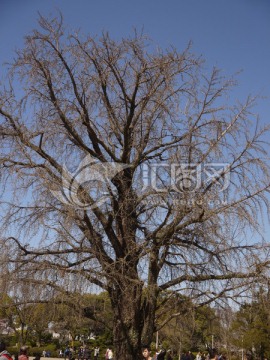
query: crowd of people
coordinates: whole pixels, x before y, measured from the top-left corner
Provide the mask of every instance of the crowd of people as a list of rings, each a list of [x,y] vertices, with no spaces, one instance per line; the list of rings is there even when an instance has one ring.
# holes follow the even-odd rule
[[[190,351],[181,354],[180,359],[181,360],[226,360],[226,356],[223,354],[219,354],[216,349],[210,349],[206,352],[198,352],[196,356]],[[142,349],[142,359],[145,360],[173,360],[173,356],[171,350],[161,350],[157,352],[156,351],[152,357],[151,352],[151,351],[150,347],[146,346],[145,345]],[[251,360],[249,359],[244,359],[247,360]]]
[[[76,360],[74,359],[83,360],[97,360],[102,358],[105,360],[115,360],[114,357],[113,350],[109,347],[101,357],[100,350],[97,346],[94,348],[90,348],[87,346],[82,346],[77,350],[71,347],[67,347],[64,351],[60,350],[59,353],[59,357],[62,357],[66,360]],[[214,349],[210,349],[206,352],[198,352],[196,357],[191,351],[181,354],[180,360],[226,360],[226,356],[224,354],[220,354]],[[140,360],[173,360],[173,356],[171,350],[167,350],[161,349],[158,351],[154,351],[153,356],[149,346],[143,346],[141,354],[142,355]],[[29,360],[26,346],[22,346],[19,354],[14,357],[7,351],[6,344],[4,340],[0,338],[0,360]],[[33,360],[40,360],[40,356],[36,356]],[[246,355],[244,360],[250,360]]]
[[[226,356],[224,354],[220,353],[214,348],[210,348],[207,352],[198,352],[196,356],[190,352],[190,351],[186,353],[181,355],[180,360],[226,360]]]
[[[76,359],[81,360],[88,360],[92,359],[97,360],[99,356],[100,350],[97,346],[93,348],[86,346],[82,346],[77,350],[72,347],[68,347],[64,350],[63,354],[61,350],[61,356],[59,352],[59,357],[64,357],[65,360],[72,360]],[[108,357],[105,359],[112,359],[112,357]],[[109,348],[107,351],[110,350]]]

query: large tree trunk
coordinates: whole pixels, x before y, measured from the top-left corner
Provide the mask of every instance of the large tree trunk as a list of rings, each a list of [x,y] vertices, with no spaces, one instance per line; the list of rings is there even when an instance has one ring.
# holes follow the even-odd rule
[[[110,290],[110,295],[114,313],[113,336],[114,340],[115,358],[121,360],[138,360],[141,355],[141,337],[144,320],[143,312],[141,310],[141,303],[143,287],[141,282],[137,280],[133,282],[128,279],[124,279],[120,282],[114,283]]]

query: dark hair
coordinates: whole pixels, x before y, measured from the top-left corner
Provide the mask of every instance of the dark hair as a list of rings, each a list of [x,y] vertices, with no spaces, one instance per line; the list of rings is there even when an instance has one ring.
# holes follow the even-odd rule
[[[214,359],[217,354],[218,354],[217,349],[213,348],[214,349],[209,349],[209,357],[210,359]]]
[[[34,355],[34,359],[32,360],[40,360],[41,356],[42,355],[38,352],[36,352],[32,355]]]
[[[6,344],[4,340],[0,338],[0,352],[4,351],[6,348]]]
[[[165,350],[161,350],[157,356],[157,360],[164,360],[165,359],[166,351]]]
[[[149,351],[150,351],[150,346],[148,345],[142,345],[141,347],[142,351],[146,349]]]
[[[27,353],[28,347],[26,346],[22,346],[20,349],[20,354],[26,355]]]

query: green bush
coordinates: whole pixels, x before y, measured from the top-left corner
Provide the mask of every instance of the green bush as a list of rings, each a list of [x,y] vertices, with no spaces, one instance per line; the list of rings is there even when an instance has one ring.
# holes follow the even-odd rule
[[[28,355],[30,356],[34,356],[38,355],[42,356],[42,349],[39,347],[30,347],[28,350]]]
[[[54,344],[48,344],[41,347],[30,347],[28,351],[28,355],[30,356],[34,356],[39,355],[43,358],[42,353],[44,350],[47,352],[49,351],[50,353],[50,357],[58,357],[58,353],[57,346]]]

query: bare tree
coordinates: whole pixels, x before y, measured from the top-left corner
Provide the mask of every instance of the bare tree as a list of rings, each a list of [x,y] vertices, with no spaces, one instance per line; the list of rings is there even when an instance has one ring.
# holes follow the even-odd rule
[[[257,242],[261,216],[268,207],[269,175],[265,134],[268,129],[260,126],[251,109],[255,99],[250,97],[244,102],[231,103],[228,94],[234,82],[223,78],[215,67],[208,75],[201,60],[192,54],[189,47],[180,53],[173,48],[166,50],[153,50],[147,38],[140,34],[115,42],[105,33],[98,39],[76,35],[66,36],[61,20],[40,17],[40,28],[27,37],[25,48],[18,52],[1,92],[0,113],[2,203],[2,240],[10,249],[4,259],[8,264],[4,270],[11,280],[28,282],[41,286],[38,296],[43,300],[60,293],[87,292],[92,285],[108,291],[114,314],[114,342],[116,359],[138,359],[141,343],[151,342],[154,331],[179,313],[169,313],[166,320],[161,310],[165,301],[172,301],[175,293],[181,293],[199,305],[239,296],[257,276],[264,273],[267,263],[267,247]],[[171,295],[162,297],[163,292]]]

